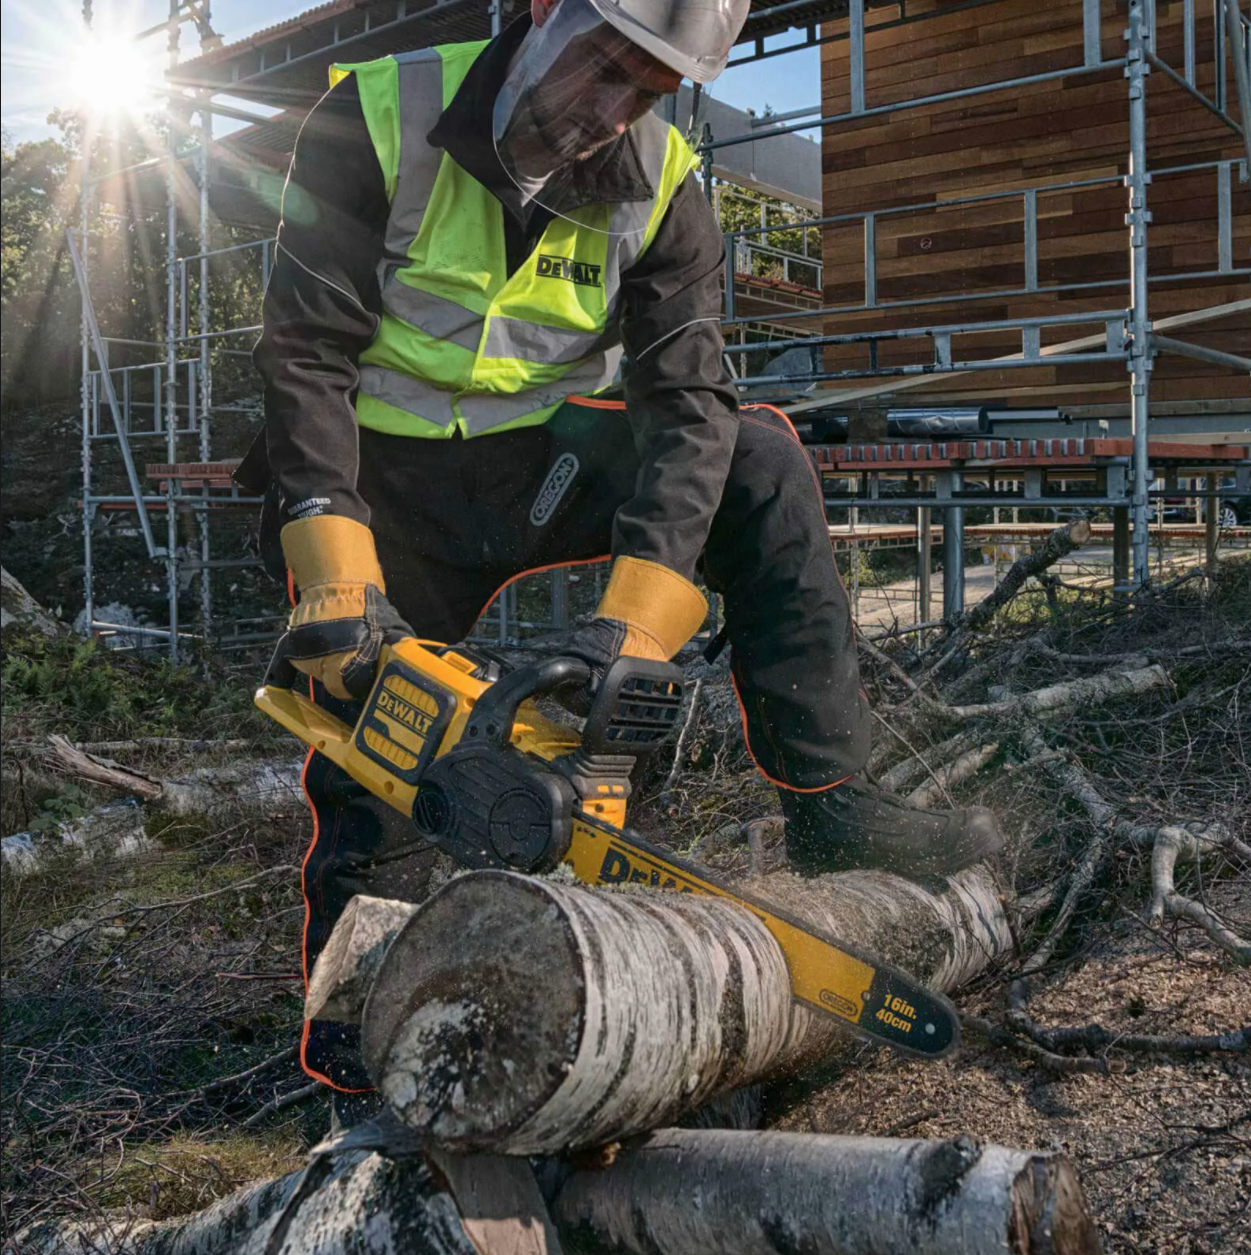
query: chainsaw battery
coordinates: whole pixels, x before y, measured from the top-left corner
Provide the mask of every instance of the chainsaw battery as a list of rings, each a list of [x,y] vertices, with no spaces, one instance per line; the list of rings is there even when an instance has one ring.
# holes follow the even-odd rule
[[[406,784],[416,785],[434,756],[455,713],[457,702],[455,694],[439,687],[415,668],[393,655],[380,670],[355,733],[355,745],[358,751]]]

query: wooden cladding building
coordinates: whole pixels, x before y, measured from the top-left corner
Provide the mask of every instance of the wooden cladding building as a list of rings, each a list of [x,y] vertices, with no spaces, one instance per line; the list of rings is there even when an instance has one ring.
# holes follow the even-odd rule
[[[823,135],[823,214],[829,216],[923,206],[873,218],[876,303],[910,302],[904,308],[855,310],[866,303],[866,232],[862,219],[823,228],[824,304],[844,310],[826,316],[827,335],[1127,308],[1130,270],[1124,177],[1130,145],[1128,87],[1120,65],[825,127]],[[1251,296],[1251,186],[1246,181],[1246,151],[1240,136],[1158,68],[1148,78],[1149,315],[1155,323]],[[977,5],[946,0],[908,0],[905,23],[895,8],[869,9],[863,93],[868,107],[1078,67],[1086,60],[1082,0],[995,0]],[[1127,414],[1130,382],[1123,361],[940,376],[900,394],[899,405],[938,400],[1058,406],[1093,417]],[[1152,414],[1225,413],[1246,417],[1251,409],[1247,374],[1163,353],[1157,358],[1150,393]],[[1251,356],[1251,311],[1220,319],[1189,321],[1168,334],[1227,352]],[[822,47],[822,99],[826,117],[849,111],[852,90],[848,39],[835,39]],[[1156,55],[1183,70],[1183,3],[1159,1],[1156,25]],[[955,336],[952,346],[956,358],[990,358],[1022,351],[1020,331]],[[1195,30],[1195,84],[1211,98],[1216,77],[1211,4],[1205,4]],[[1125,56],[1126,0],[1103,0],[1099,36],[1103,61]],[[934,360],[930,339],[882,342],[877,353],[882,366]],[[869,350],[859,343],[827,349],[826,370],[864,366]],[[1036,275],[1025,263],[1027,189],[1036,189]],[[1042,345],[1096,336],[1103,342],[1102,324],[1045,329]],[[1232,65],[1226,58],[1230,113],[1237,114]],[[825,24],[825,38],[846,33],[846,20]],[[838,392],[874,385],[869,380],[827,385]],[[1106,283],[1104,287],[1048,292],[1050,286]],[[1014,194],[963,205],[952,202],[993,193]],[[1222,248],[1221,195],[1228,206]]]

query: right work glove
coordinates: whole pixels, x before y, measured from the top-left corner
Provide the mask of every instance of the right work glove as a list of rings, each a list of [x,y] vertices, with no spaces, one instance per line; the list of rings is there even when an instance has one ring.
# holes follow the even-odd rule
[[[283,553],[300,597],[288,620],[289,661],[299,670],[321,683],[334,698],[363,700],[372,686],[382,645],[388,637],[415,634],[385,597],[385,586],[370,528],[347,517],[320,515],[285,524],[281,534]]]
[[[599,679],[620,655],[668,662],[700,627],[708,613],[707,601],[695,585],[663,564],[623,555],[617,558],[593,620],[571,632],[552,652],[577,657],[590,664],[592,675],[589,685],[567,686],[554,694],[558,700],[575,714],[586,714]]]

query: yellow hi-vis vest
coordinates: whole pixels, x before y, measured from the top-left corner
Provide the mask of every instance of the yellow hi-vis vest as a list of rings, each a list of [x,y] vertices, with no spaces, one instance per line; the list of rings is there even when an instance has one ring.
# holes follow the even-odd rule
[[[644,172],[654,192],[650,200],[586,206],[551,221],[533,253],[512,276],[508,275],[502,206],[492,193],[426,139],[486,43],[449,44],[331,70],[332,85],[350,73],[356,74],[364,117],[383,172],[390,207],[379,277],[384,311],[377,334],[361,356],[357,417],[362,426],[393,434],[424,437],[472,436],[544,423],[570,394],[594,395],[614,381],[621,359],[619,316],[621,276],[651,243],[674,194],[696,160],[678,131],[649,113],[631,128]]]

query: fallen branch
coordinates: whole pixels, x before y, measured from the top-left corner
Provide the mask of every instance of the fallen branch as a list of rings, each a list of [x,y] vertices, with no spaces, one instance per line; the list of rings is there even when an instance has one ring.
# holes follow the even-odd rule
[[[1135,825],[1118,817],[1118,810],[1104,799],[1081,768],[1068,760],[1048,760],[1043,766],[1082,807],[1096,826],[1109,831],[1122,843],[1151,853],[1151,895],[1148,918],[1157,926],[1165,917],[1186,918],[1200,926],[1212,941],[1242,965],[1251,964],[1251,942],[1228,927],[1209,907],[1175,891],[1174,870],[1178,858],[1198,862],[1204,854],[1223,853],[1251,863],[1251,848],[1226,831],[1221,825],[1203,821],[1160,827]],[[1037,728],[1027,729],[1021,740],[1028,752],[1047,748]]]
[[[987,763],[993,759],[999,750],[999,741],[977,746],[963,753],[935,770],[935,780],[913,790],[905,799],[909,806],[922,809],[934,807],[950,801],[949,788],[972,777]]]
[[[1251,1026],[1227,1033],[1204,1035],[1148,1035],[1130,1034],[1108,1029],[1098,1024],[1064,1027],[1048,1027],[1032,1024],[1029,1033],[1030,1038],[1048,1050],[1056,1051],[1077,1048],[1093,1051],[1112,1048],[1139,1053],[1209,1054],[1218,1053],[1248,1053],[1251,1048]]]
[[[1021,715],[1040,717],[1068,711],[1098,701],[1112,701],[1170,687],[1171,682],[1166,671],[1158,664],[1130,671],[1111,671],[1054,685],[999,701],[975,705],[944,707],[947,716],[960,720]]]
[[[286,1048],[248,1069],[213,1081],[195,1089],[172,1093],[169,1097],[181,1097],[185,1096],[199,1098],[245,1082],[249,1082],[279,1064],[293,1062],[298,1058],[299,1049],[297,1045]]]
[[[926,747],[924,752],[917,750],[884,772],[879,773],[879,782],[883,787],[896,792],[901,791],[927,773],[934,776],[930,763],[947,761],[977,744],[978,738],[976,731],[965,730],[937,744]]]
[[[249,1130],[260,1125],[271,1115],[308,1100],[324,1090],[321,1081],[313,1081],[292,1092],[282,1096],[273,1098],[252,1115],[242,1122],[240,1126],[240,1130]]]
[[[674,748],[672,764],[667,777],[660,791],[662,803],[671,789],[681,769],[683,751],[697,710],[704,683],[703,678],[697,678],[692,687],[685,718],[678,738]]]
[[[966,1015],[961,1017],[961,1022],[965,1029],[974,1031],[992,1044],[1009,1050],[1031,1060],[1047,1071],[1060,1075],[1084,1073],[1106,1074],[1111,1070],[1105,1059],[1062,1055],[1046,1049],[1038,1044],[984,1018]]]
[[[162,736],[153,736],[132,739],[73,743],[75,749],[91,755],[140,752],[150,750],[161,750],[185,753],[204,753],[246,751],[256,747],[258,739],[240,738],[214,739],[202,739]]]
[[[77,748],[64,737],[56,734],[48,737],[50,764],[71,777],[141,798],[145,802],[177,815],[209,814],[227,808],[243,808],[271,813],[277,810],[296,810],[304,807],[300,782],[301,762],[272,762],[198,769],[185,777],[163,780]]]
[[[1017,595],[1028,578],[1039,574],[1089,540],[1092,530],[1088,520],[1078,519],[1055,529],[1038,549],[1017,560],[990,594],[951,624],[952,634],[945,643],[945,652],[918,679],[918,685],[931,679],[967,646],[972,635],[988,624],[997,612]]]

